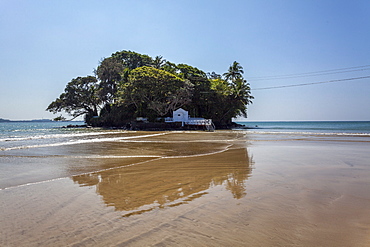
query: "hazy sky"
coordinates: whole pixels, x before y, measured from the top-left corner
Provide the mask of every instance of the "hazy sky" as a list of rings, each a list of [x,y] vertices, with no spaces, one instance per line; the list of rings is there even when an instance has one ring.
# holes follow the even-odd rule
[[[101,59],[121,50],[129,50],[152,56],[160,55],[173,63],[186,63],[208,72],[224,73],[233,61],[238,61],[245,69],[245,77],[254,89],[285,85],[320,82],[370,76],[370,1],[312,0],[272,0],[268,1],[260,0],[188,0],[132,0],[103,1],[93,0],[65,0],[61,1],[39,0],[0,0],[0,118],[19,119],[53,118],[52,114],[45,111],[47,105],[62,93],[66,84],[75,77],[91,75]],[[249,120],[370,120],[370,78],[297,87],[262,90],[252,90],[255,103],[248,108]],[[270,77],[295,74],[292,78]],[[310,72],[327,71],[315,76]]]

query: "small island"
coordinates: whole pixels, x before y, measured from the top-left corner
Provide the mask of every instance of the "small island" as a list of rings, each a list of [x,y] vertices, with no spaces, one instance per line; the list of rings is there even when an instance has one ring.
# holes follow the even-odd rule
[[[192,122],[201,124],[185,124],[190,122],[191,118],[209,120],[208,127],[217,128],[230,128],[236,125],[231,121],[234,117],[247,115],[247,106],[252,103],[253,96],[251,96],[249,83],[243,78],[243,68],[236,60],[223,75],[213,72],[207,73],[195,67],[185,64],[176,64],[166,60],[161,56],[152,57],[134,52],[125,50],[114,53],[109,57],[102,60],[94,71],[94,76],[77,77],[70,81],[61,95],[45,109],[53,113],[65,112],[74,119],[83,115],[87,126],[102,127],[112,127],[136,129],[163,129],[196,128],[200,126],[206,126],[206,121]],[[189,114],[189,121],[169,121],[173,116],[174,112],[181,109]],[[57,120],[66,119],[62,115],[54,119]]]

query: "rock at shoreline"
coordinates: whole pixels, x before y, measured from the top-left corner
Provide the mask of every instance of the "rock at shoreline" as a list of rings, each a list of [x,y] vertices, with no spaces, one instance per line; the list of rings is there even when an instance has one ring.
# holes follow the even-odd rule
[[[69,124],[71,125],[64,126],[61,128],[91,128],[91,126],[85,125],[87,124],[83,125],[75,125]]]

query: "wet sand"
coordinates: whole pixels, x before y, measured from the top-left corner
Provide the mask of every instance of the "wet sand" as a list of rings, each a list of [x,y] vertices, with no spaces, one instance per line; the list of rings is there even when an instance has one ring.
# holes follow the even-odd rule
[[[120,141],[38,148],[27,154],[18,151],[11,154],[16,163],[50,164],[51,170],[40,168],[37,175],[31,173],[16,177],[16,181],[4,179],[0,193],[0,246],[370,246],[370,140],[330,137],[311,137],[304,139],[293,136],[264,136],[238,131],[217,131],[213,133],[203,132],[171,132],[149,137]]]

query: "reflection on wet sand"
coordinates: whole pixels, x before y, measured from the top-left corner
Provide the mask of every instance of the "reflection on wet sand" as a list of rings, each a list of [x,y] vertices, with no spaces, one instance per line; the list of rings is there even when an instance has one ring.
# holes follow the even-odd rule
[[[172,158],[162,158],[146,162],[133,166],[120,168],[76,176],[72,177],[73,181],[83,186],[95,186],[97,194],[101,195],[104,202],[107,206],[114,206],[117,211],[128,211],[124,216],[128,216],[150,211],[156,208],[171,207],[187,203],[192,200],[206,194],[208,189],[213,186],[222,185],[231,192],[234,198],[239,199],[246,195],[245,182],[251,174],[251,161],[245,148],[227,150],[228,156],[221,153],[194,157]]]

